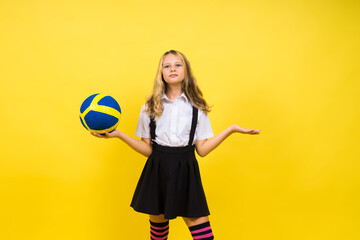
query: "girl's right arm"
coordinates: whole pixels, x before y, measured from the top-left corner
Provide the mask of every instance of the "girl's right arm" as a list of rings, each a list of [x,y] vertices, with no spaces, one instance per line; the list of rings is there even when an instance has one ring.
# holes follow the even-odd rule
[[[135,139],[116,129],[113,132],[109,133],[104,131],[104,135],[99,134],[92,132],[90,133],[94,136],[101,138],[118,138],[123,141],[133,149],[143,155],[147,157],[151,156],[152,150],[151,138],[141,138],[141,140]]]

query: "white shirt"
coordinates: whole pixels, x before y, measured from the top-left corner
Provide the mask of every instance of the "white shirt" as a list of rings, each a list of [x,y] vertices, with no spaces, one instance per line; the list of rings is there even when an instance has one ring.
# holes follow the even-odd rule
[[[163,102],[164,110],[160,118],[156,120],[156,125],[155,136],[156,134],[155,142],[160,145],[169,146],[185,146],[188,144],[192,120],[193,109],[190,101],[186,97],[184,93],[183,93],[173,101],[167,98],[165,93],[161,101]],[[197,126],[195,132],[193,144],[194,144],[196,140],[203,140],[214,136],[208,115],[199,109],[198,114]],[[141,109],[141,110],[135,133],[135,136],[143,138],[151,138],[150,131],[150,125],[149,127],[150,120],[149,116],[143,112],[145,108],[145,103]]]

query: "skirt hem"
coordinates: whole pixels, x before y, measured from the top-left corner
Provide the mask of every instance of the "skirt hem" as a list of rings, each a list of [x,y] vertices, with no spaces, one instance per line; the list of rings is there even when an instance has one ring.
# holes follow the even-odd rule
[[[141,213],[152,215],[158,215],[163,214],[165,219],[175,219],[178,217],[196,218],[201,217],[209,216],[210,214],[210,212],[195,214],[180,214],[182,213],[176,214],[168,214],[158,211],[153,211],[145,210],[135,209],[135,207],[131,205],[130,205],[134,210],[135,211]]]

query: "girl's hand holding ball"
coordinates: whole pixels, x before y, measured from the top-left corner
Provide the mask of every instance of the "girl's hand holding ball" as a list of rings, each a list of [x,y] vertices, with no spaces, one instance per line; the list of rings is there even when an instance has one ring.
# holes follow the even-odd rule
[[[99,134],[94,132],[90,132],[91,134],[92,135],[99,138],[110,138],[119,137],[119,135],[120,131],[117,129],[116,129],[110,133],[105,131],[104,130],[103,134]]]

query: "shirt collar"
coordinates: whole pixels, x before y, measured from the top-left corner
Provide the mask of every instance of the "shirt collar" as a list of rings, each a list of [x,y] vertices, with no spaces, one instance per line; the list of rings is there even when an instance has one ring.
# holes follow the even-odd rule
[[[181,99],[187,103],[188,101],[188,100],[184,92],[178,97],[176,97]],[[164,92],[162,99],[166,99],[167,101],[174,102],[168,98]]]

